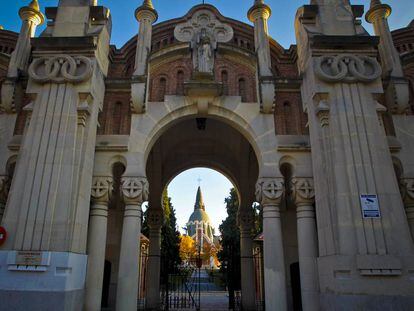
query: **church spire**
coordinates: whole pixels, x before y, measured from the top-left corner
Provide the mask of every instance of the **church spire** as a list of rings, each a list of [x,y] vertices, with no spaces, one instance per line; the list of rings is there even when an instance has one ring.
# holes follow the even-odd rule
[[[205,207],[201,190],[201,187],[199,186],[197,191],[196,200],[194,207],[194,210],[201,209],[205,211]]]

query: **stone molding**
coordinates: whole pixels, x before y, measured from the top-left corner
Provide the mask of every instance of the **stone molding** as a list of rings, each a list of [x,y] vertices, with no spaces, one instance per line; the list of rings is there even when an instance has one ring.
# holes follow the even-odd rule
[[[282,177],[278,178],[262,178],[257,182],[256,187],[256,197],[257,201],[263,205],[268,204],[276,204],[276,205],[280,204],[281,198],[285,191],[284,179]]]
[[[304,177],[302,178],[296,177],[292,179],[293,191],[293,197],[295,201],[295,203],[298,207],[302,205],[311,205],[314,203],[315,199],[315,193],[314,182],[313,178]]]
[[[375,58],[359,55],[342,54],[334,56],[322,56],[315,59],[315,72],[318,77],[325,82],[336,83],[340,82],[343,83],[354,83],[358,82],[367,83],[372,82],[381,77],[382,71],[381,66]]]
[[[92,62],[89,58],[82,56],[57,55],[58,56],[46,57],[42,57],[34,60],[29,68],[29,75],[35,82],[43,84],[48,83],[56,83],[60,84],[65,83],[72,83],[74,84],[81,83],[87,80],[92,76],[93,68]]]
[[[104,176],[100,176],[98,177],[93,177],[92,187],[91,192],[91,198],[93,203],[95,204],[108,205],[112,193],[113,187],[113,181],[112,177]]]

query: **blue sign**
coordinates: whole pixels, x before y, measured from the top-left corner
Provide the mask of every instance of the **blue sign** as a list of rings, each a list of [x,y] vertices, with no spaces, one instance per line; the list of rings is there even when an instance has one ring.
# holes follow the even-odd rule
[[[380,212],[378,199],[377,195],[360,195],[360,199],[362,211],[363,218],[380,218],[381,216]]]

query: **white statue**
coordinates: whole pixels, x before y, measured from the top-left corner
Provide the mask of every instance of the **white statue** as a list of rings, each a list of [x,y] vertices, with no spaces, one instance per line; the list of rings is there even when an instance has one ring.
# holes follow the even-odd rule
[[[196,49],[193,53],[193,57],[194,69],[199,72],[204,73],[213,73],[214,61],[214,53],[211,41],[209,36],[205,28],[202,28],[200,33],[197,39]]]

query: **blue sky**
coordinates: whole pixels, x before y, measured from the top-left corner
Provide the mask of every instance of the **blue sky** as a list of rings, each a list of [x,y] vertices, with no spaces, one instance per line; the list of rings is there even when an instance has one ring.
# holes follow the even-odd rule
[[[311,2],[308,0],[265,0],[273,8],[273,14],[269,22],[269,28],[271,36],[277,40],[281,45],[287,48],[295,41],[293,23],[296,10],[302,5]],[[134,12],[137,6],[139,6],[142,0],[98,0],[99,4],[110,8],[113,18],[113,27],[112,42],[119,47],[129,40],[133,35],[137,33],[138,26],[134,16]],[[184,15],[193,5],[200,4],[202,0],[152,0],[159,14],[159,22]],[[392,29],[404,27],[414,18],[414,0],[389,0],[382,2],[390,4],[393,8],[393,13],[389,20]],[[205,2],[214,5],[220,10],[223,15],[249,23],[246,17],[247,12],[254,0],[208,0]],[[20,21],[17,14],[19,8],[29,2],[29,0],[3,0],[0,15],[0,25],[3,25],[6,29],[18,31],[20,27]],[[47,6],[56,6],[59,0],[39,0],[42,9]],[[367,10],[370,0],[353,0],[352,4],[364,4]],[[372,32],[370,25],[366,25],[367,30]]]
[[[229,190],[233,185],[222,175],[212,170],[199,168],[187,171],[176,177],[169,186],[169,191],[173,204],[177,211],[177,216],[180,227],[184,226],[193,209],[198,182],[198,178],[202,179],[201,184],[205,200],[206,207],[214,226],[218,231],[218,226],[226,216],[224,198],[229,195]],[[297,8],[310,2],[309,0],[266,0],[273,10],[273,14],[269,22],[270,35],[283,46],[287,48],[295,42],[294,31],[294,18]],[[142,0],[98,0],[99,4],[111,9],[113,21],[112,43],[120,47],[138,32],[138,25],[134,17],[134,11],[142,2]],[[159,22],[184,15],[193,6],[202,2],[201,0],[152,0],[159,14]],[[393,7],[393,13],[389,20],[391,29],[405,27],[414,17],[414,0],[390,0],[384,1]],[[214,5],[220,10],[223,15],[249,23],[246,17],[246,13],[254,1],[250,0],[208,0],[205,2]],[[0,12],[0,24],[6,29],[16,31],[20,30],[20,20],[18,16],[18,9],[29,3],[29,0],[3,0]],[[42,10],[48,6],[56,6],[59,0],[39,0]],[[369,0],[361,0],[351,2],[355,4],[364,4],[367,11]],[[368,31],[372,34],[372,27],[363,22]],[[39,34],[44,26],[38,29]]]

